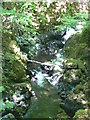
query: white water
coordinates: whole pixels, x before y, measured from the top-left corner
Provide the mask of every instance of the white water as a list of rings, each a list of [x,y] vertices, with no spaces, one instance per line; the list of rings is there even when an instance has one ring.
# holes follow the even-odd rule
[[[66,33],[66,35],[62,38],[64,38],[64,42],[63,40],[62,42],[64,45],[66,41],[73,35],[79,32],[80,34],[82,31],[83,27],[83,23],[79,23],[76,27],[75,29],[71,28],[67,28]]]

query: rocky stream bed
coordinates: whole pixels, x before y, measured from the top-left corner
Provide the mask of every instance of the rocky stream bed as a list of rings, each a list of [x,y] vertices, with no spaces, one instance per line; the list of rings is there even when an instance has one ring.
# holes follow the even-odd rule
[[[13,117],[13,119],[28,118],[56,118],[60,120],[60,118],[67,119],[72,119],[70,118],[78,119],[82,117],[83,115],[84,120],[88,120],[88,104],[89,104],[87,100],[88,96],[87,73],[86,63],[84,62],[83,64],[82,60],[75,58],[74,57],[70,58],[65,56],[66,52],[70,49],[67,47],[71,47],[71,52],[73,47],[72,42],[73,40],[73,45],[78,35],[80,33],[76,34],[77,33],[74,29],[72,30],[71,29],[57,34],[56,33],[52,34],[50,32],[50,35],[46,34],[45,35],[41,37],[42,41],[41,45],[37,44],[37,53],[36,57],[31,60],[31,61],[27,60],[27,69],[26,74],[27,76],[26,81],[22,82],[9,85],[10,88],[12,88],[10,95],[10,98],[8,98],[9,95],[5,97],[5,102],[9,101],[10,99],[13,103],[15,107],[11,110],[7,110],[6,108],[5,112],[1,112],[2,117],[2,120],[4,120],[9,114],[9,119]],[[74,33],[77,35],[70,36]],[[69,31],[73,31],[73,33],[69,33],[71,32]],[[71,46],[68,46],[70,42]],[[67,53],[70,54],[72,55],[72,53]],[[12,93],[13,90],[13,95]],[[4,98],[4,93],[3,96]]]

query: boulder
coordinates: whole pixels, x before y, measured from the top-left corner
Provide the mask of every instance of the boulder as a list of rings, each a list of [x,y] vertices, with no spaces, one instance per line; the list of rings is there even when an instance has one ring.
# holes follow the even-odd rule
[[[76,102],[72,100],[66,99],[64,101],[60,103],[60,107],[64,109],[67,114],[72,117],[73,115],[74,117],[75,112],[80,109],[83,109],[83,106],[80,102]]]
[[[24,56],[22,52],[21,52],[19,47],[16,43],[14,39],[12,39],[12,36],[15,36],[9,33],[4,33],[2,39],[2,45],[3,43],[2,50],[4,55],[3,58],[3,77],[4,75],[3,80],[4,81],[8,80],[8,82],[21,82],[26,80],[26,63],[25,65],[26,59],[27,59],[25,55]]]
[[[11,120],[14,119],[12,120],[17,120],[13,114],[11,113],[10,113],[6,115],[1,118],[1,120]]]
[[[79,84],[81,80],[85,78],[85,77],[81,71],[80,69],[70,69],[72,70],[67,70],[64,74],[63,79],[69,83],[71,83],[73,85]]]
[[[82,33],[78,33],[72,36],[67,40],[64,49],[63,47],[64,52],[64,56],[66,60],[64,62],[64,73],[62,79],[63,83],[67,83],[73,87],[74,88],[73,91],[71,89],[67,94],[66,98],[63,103],[62,101],[61,107],[66,111],[66,113],[73,117],[73,119],[79,120],[84,119],[84,120],[88,120],[88,109],[89,111],[88,105],[90,106],[89,100],[89,96],[88,81],[88,68],[89,70],[88,64],[89,66],[88,61],[89,57],[88,52],[89,49],[88,44],[90,32],[90,26],[86,29],[84,29]],[[61,89],[60,87],[59,89]],[[61,91],[60,92],[61,94]]]

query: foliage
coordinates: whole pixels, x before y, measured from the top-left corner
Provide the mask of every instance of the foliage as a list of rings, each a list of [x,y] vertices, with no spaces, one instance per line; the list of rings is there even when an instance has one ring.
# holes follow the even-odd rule
[[[9,109],[13,108],[13,102],[8,101],[4,102],[2,98],[0,101],[0,112],[6,110],[4,109]],[[4,86],[0,86],[0,92],[1,94],[4,90],[5,92],[5,90]]]
[[[4,86],[0,86],[0,93],[5,90]]]
[[[8,10],[5,8],[4,7],[1,9],[2,11],[1,15],[7,20],[8,18],[10,19],[9,22],[11,22],[10,25],[11,27],[11,24],[16,24],[12,27],[14,27],[14,29],[18,29],[19,30],[13,32],[16,32],[17,36],[21,37],[22,35],[26,37],[23,38],[27,39],[28,39],[29,36],[38,38],[37,37],[40,33],[46,30],[48,31],[51,27],[55,26],[57,29],[59,31],[64,28],[69,27],[75,27],[78,23],[83,21],[84,22],[88,20],[88,14],[84,13],[79,13],[76,11],[74,10],[76,9],[74,5],[74,8],[73,5],[69,4],[69,3],[64,6],[65,8],[66,6],[66,12],[61,12],[62,8],[62,7],[58,10],[57,11],[57,7],[56,3],[58,2],[51,2],[49,6],[47,2],[41,1],[43,2],[25,2],[13,3],[13,8],[9,7],[11,8]],[[4,30],[4,32],[8,32],[7,28],[2,30]],[[37,41],[34,40],[35,44]],[[26,33],[27,31],[27,36],[25,35]],[[31,39],[30,41],[32,41]],[[55,12],[56,11],[58,12]],[[15,28],[16,27],[18,28]],[[24,39],[23,40],[25,41]],[[29,40],[26,40],[27,41]]]
[[[30,59],[35,56],[36,52],[36,45],[39,41],[40,43],[39,36],[39,35],[46,31],[50,30],[51,28],[55,27],[57,31],[59,31],[68,27],[75,27],[78,23],[79,22],[84,22],[85,27],[82,35],[79,35],[73,36],[73,43],[71,39],[67,41],[71,41],[68,43],[70,44],[66,43],[67,48],[63,49],[65,50],[65,54],[67,54],[68,58],[70,57],[74,59],[75,59],[79,58],[80,60],[88,58],[88,45],[87,41],[89,40],[89,33],[90,31],[88,30],[87,21],[89,24],[89,19],[88,14],[84,13],[80,13],[76,11],[72,5],[68,4],[62,7],[66,7],[66,11],[62,12],[62,8],[58,9],[56,2],[52,2],[49,6],[48,3],[43,1],[44,2],[21,2],[3,3],[2,9],[1,7],[0,9],[2,18],[2,22],[3,26],[2,33],[5,33],[2,35],[3,41],[3,60],[2,58],[3,64],[3,70],[4,68],[3,75],[3,82],[18,82],[22,82],[26,80],[26,71],[25,65],[22,60],[20,52],[19,51],[19,56],[18,54],[13,51],[15,50],[10,49],[10,45],[11,41],[16,41],[19,46],[20,51],[22,51],[22,52],[27,54],[29,59]],[[5,104],[2,98],[0,104],[0,111],[11,108],[13,108],[13,103],[9,101],[8,100]],[[84,79],[83,75],[81,75],[81,71],[84,73],[83,70],[85,66],[77,63],[78,67],[82,69],[77,72],[77,76],[82,76],[83,78]],[[61,62],[62,58],[61,59],[57,58],[56,60],[51,63],[55,64],[57,62]],[[3,92],[5,89],[2,85],[0,88],[0,92]],[[19,48],[16,46],[15,44],[15,48]],[[70,80],[72,79],[69,76]],[[2,26],[1,23],[0,26]]]
[[[89,113],[88,109],[82,110],[84,109],[81,109],[76,112],[74,117],[72,117],[76,120],[77,119],[88,119],[89,115],[88,117],[88,111]]]
[[[25,2],[7,3],[3,3],[2,9],[1,7],[0,10],[3,12],[1,12],[3,28],[2,31],[4,33],[8,33],[7,35],[5,34],[3,34],[4,39],[3,46],[3,54],[4,52],[3,61],[3,69],[4,67],[3,79],[8,80],[15,80],[16,82],[17,78],[20,82],[25,73],[22,61],[20,63],[19,59],[22,59],[15,53],[13,53],[13,51],[9,49],[8,50],[9,46],[10,40],[13,41],[12,40],[16,41],[20,48],[20,51],[22,51],[27,54],[29,59],[30,59],[35,56],[36,52],[36,45],[39,41],[40,43],[39,36],[42,32],[43,32],[47,31],[53,27],[54,25],[59,32],[62,28],[70,27],[74,27],[79,23],[77,22],[82,22],[89,21],[88,15],[85,13],[80,13],[76,12],[73,6],[69,4],[68,4],[62,7],[66,7],[66,12],[61,12],[62,8],[58,9],[56,8],[58,8],[56,4],[58,2],[51,2],[49,6],[48,3],[43,1],[43,2],[34,2]],[[70,52],[73,57],[73,53],[75,53],[75,57],[83,53],[83,50],[85,47],[85,51],[84,52],[87,51],[87,45],[82,43],[81,45],[80,43],[80,48],[78,45],[76,49],[74,49],[74,46],[72,52],[70,46],[67,50],[67,52]],[[74,41],[69,44],[77,44],[77,40]],[[76,54],[76,50],[77,48],[79,53]],[[17,63],[17,59],[18,57],[18,62]]]
[[[61,23],[61,25],[57,25],[56,27],[58,30],[59,31],[62,29],[64,29],[68,27],[69,28],[75,28],[76,26],[76,24],[77,26],[79,22],[84,22],[84,26],[86,27],[87,23],[88,20],[89,22],[88,14],[82,13],[76,13],[72,16],[66,14],[65,16],[60,19]]]
[[[82,34],[77,33],[77,34],[72,36],[72,37],[68,39],[68,43],[67,41],[65,46],[67,47],[64,49],[66,51],[64,52],[67,57],[68,55],[68,58],[72,58],[79,59],[86,61],[88,61],[88,55],[89,57],[88,53],[89,45],[88,47],[89,42],[90,30],[90,26],[88,22],[86,22],[87,26],[87,27],[84,28],[82,32]],[[73,42],[72,40],[73,38]]]

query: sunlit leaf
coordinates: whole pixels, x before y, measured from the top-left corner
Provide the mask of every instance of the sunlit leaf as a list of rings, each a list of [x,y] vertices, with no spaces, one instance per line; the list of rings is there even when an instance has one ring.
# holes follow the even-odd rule
[[[1,92],[5,90],[4,86],[1,86],[0,88],[0,92]]]

